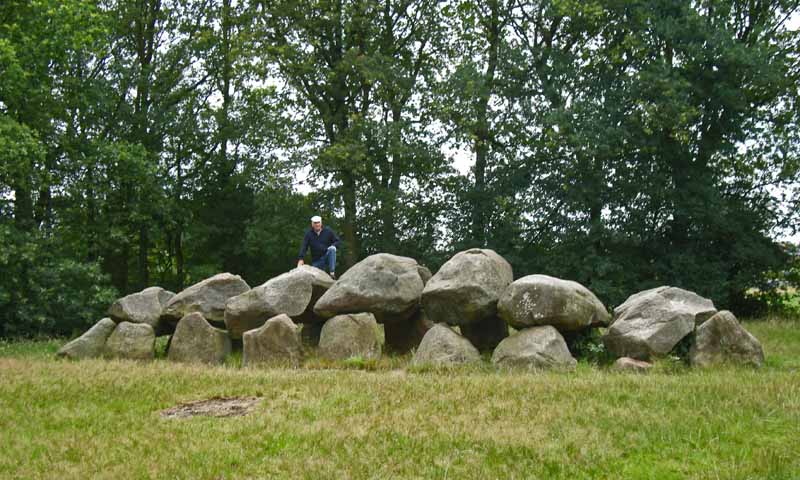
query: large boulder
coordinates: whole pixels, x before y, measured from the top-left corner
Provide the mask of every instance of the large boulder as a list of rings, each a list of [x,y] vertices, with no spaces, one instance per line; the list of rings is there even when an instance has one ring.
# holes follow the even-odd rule
[[[424,286],[415,259],[382,253],[369,256],[345,272],[339,279],[317,302],[314,308],[316,313],[326,318],[345,313],[371,312],[379,323],[399,322],[410,318],[419,307],[419,300]]]
[[[678,288],[665,286],[641,292],[631,296],[621,305],[614,310],[615,318],[607,333],[603,338],[603,342],[608,350],[617,357],[629,357],[641,360],[647,360],[654,356],[664,355],[670,352],[685,336],[694,331],[695,327],[703,322],[716,312],[713,302],[694,293]]]
[[[309,307],[313,295],[315,282],[314,275],[307,269],[298,268],[278,276],[255,288],[228,300],[224,313],[225,324],[232,338],[237,339],[241,338],[244,332],[260,327],[269,319],[277,315],[285,314],[293,318],[299,318],[303,316]]]
[[[105,345],[104,356],[108,358],[115,358],[135,360],[153,360],[155,351],[155,333],[152,327],[148,324],[142,323],[120,322],[116,327],[107,340]]]
[[[150,287],[139,292],[128,295],[117,300],[110,307],[108,313],[112,319],[118,322],[145,323],[151,325],[158,334],[162,330],[159,326],[161,314],[164,308],[176,294],[159,287]]]
[[[323,323],[326,319],[314,313],[314,307],[318,301],[327,291],[330,287],[334,285],[335,281],[327,272],[315,267],[307,265],[303,265],[295,269],[308,273],[311,277],[312,293],[311,298],[304,312],[300,315],[293,318],[294,321],[306,324],[309,323]]]
[[[449,365],[477,362],[481,359],[479,351],[465,338],[454,331],[448,325],[439,323],[433,326],[425,335],[415,353],[412,362],[414,364]]]
[[[231,339],[226,331],[215,328],[206,321],[202,314],[196,312],[187,315],[179,321],[171,340],[167,358],[172,361],[190,363],[223,364],[231,351]]]
[[[611,317],[605,307],[595,295],[584,286],[574,281],[564,280],[544,275],[529,275],[513,282],[505,291],[498,303],[499,316],[516,329],[521,329],[533,326],[550,325],[563,333],[580,331],[588,327],[599,326],[607,326]]]
[[[190,313],[201,313],[208,322],[218,326],[224,325],[225,304],[230,299],[251,289],[241,277],[227,273],[221,273],[193,285],[182,291],[170,299],[162,312],[162,318],[168,331],[172,331],[179,320]]]
[[[728,311],[720,311],[697,328],[694,342],[689,353],[690,365],[702,367],[723,363],[748,365],[761,368],[764,362],[764,353],[761,344],[754,336],[744,329],[734,315]]]
[[[324,323],[321,333],[319,344],[319,352],[321,357],[330,360],[344,360],[354,357],[358,357],[364,360],[378,359],[381,355],[381,345],[378,335],[378,326],[374,316],[370,313],[337,315]]]
[[[115,329],[117,324],[109,318],[103,318],[82,335],[66,344],[57,351],[56,356],[73,359],[93,358],[100,357],[103,353],[106,342],[109,337]]]
[[[289,316],[282,314],[269,319],[261,328],[246,331],[243,336],[243,366],[250,366],[262,363],[289,364],[296,366],[303,360],[303,348],[301,338],[301,326],[295,324]]]
[[[492,364],[503,367],[519,367],[533,370],[546,369],[574,369],[577,363],[570,353],[564,339],[558,331],[552,326],[540,326],[523,329],[505,339],[498,345],[492,356]]]
[[[422,306],[431,320],[436,323],[447,323],[453,325],[464,325],[495,317],[497,313],[497,303],[506,288],[513,280],[513,273],[510,264],[492,250],[476,248],[460,252],[447,261],[427,283],[422,294]]]

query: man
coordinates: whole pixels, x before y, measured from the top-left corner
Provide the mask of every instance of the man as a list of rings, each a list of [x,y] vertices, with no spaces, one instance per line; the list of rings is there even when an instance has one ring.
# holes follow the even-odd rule
[[[335,274],[336,252],[341,241],[331,229],[322,225],[321,216],[313,216],[311,219],[311,228],[305,233],[299,254],[297,266],[304,265],[304,259],[306,251],[310,246],[312,257],[312,265],[317,268],[327,271],[334,280]]]

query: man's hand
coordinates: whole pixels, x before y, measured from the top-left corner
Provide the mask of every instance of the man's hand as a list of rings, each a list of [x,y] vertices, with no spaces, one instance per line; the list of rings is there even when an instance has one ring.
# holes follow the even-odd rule
[[[297,263],[297,267],[299,267],[303,265],[304,265],[304,260],[300,259]]]

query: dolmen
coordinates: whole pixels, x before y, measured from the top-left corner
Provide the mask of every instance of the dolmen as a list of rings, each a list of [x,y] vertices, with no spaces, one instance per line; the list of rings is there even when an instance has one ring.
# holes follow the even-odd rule
[[[168,335],[167,360],[175,362],[224,366],[233,348],[242,348],[242,366],[278,365],[300,367],[312,346],[320,358],[333,362],[351,359],[378,360],[385,351],[398,353],[413,352],[412,365],[450,366],[479,363],[486,359],[499,368],[530,370],[573,370],[578,363],[573,355],[574,341],[594,329],[603,329],[602,344],[616,360],[613,370],[647,372],[653,359],[673,354],[680,343],[688,364],[697,367],[731,363],[758,367],[764,364],[764,352],[758,340],[746,331],[730,311],[717,311],[712,301],[684,289],[665,285],[636,293],[614,309],[612,314],[593,292],[575,281],[539,274],[514,279],[511,264],[491,249],[472,248],[455,254],[434,273],[412,258],[383,253],[370,255],[347,270],[336,282],[325,271],[303,265],[252,288],[239,275],[220,273],[189,286],[177,294],[156,286],[116,299],[104,317],[81,336],[63,346],[56,355],[70,359],[104,358],[146,361],[155,358],[155,338]]]

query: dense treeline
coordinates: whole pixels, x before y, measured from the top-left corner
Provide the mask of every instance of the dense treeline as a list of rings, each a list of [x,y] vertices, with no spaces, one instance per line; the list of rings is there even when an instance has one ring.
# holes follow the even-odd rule
[[[302,233],[311,215],[319,212],[344,238],[344,267],[378,251],[411,256],[435,269],[454,251],[476,245],[495,249],[511,262],[517,275],[544,273],[580,281],[611,306],[635,291],[665,283],[693,289],[724,306],[741,308],[748,288],[776,286],[768,281],[797,261],[775,238],[798,227],[800,166],[798,148],[800,34],[791,29],[800,1],[545,0],[4,0],[0,10],[0,335],[72,332],[95,320],[114,297],[156,284],[175,290],[222,270],[240,274],[253,286],[292,267]],[[466,175],[454,167],[457,158],[472,166]]]

